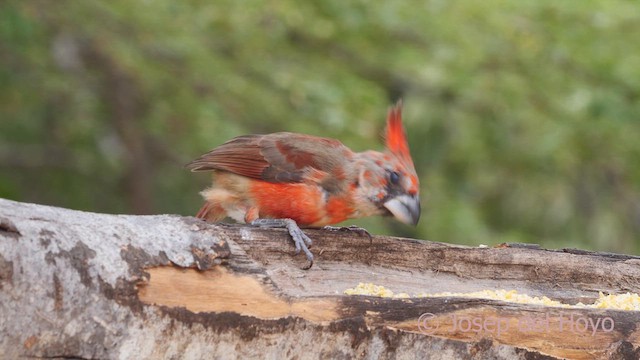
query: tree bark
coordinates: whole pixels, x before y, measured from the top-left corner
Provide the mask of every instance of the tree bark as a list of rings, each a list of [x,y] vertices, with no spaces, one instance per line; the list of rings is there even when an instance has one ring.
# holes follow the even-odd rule
[[[383,286],[400,293],[466,292],[490,289],[512,289],[535,296],[545,296],[568,303],[592,302],[600,292],[640,292],[640,258],[632,256],[571,250],[547,250],[526,246],[478,248],[380,236],[370,238],[356,232],[307,229],[306,233],[314,240],[315,265],[309,270],[300,270],[305,263],[304,255],[293,256],[293,246],[285,230],[256,228],[238,225],[208,224],[193,218],[168,215],[142,216],[96,214],[0,199],[0,358],[80,358],[84,359],[141,358],[299,358],[554,359],[637,358],[640,353],[640,312],[558,308],[480,299],[448,297],[398,299],[343,295],[343,291],[365,281]],[[502,331],[486,326],[478,331],[466,330],[458,320],[504,321]],[[614,326],[610,331],[589,327],[583,332],[579,319],[610,319]],[[522,328],[523,319],[531,319],[542,327]]]

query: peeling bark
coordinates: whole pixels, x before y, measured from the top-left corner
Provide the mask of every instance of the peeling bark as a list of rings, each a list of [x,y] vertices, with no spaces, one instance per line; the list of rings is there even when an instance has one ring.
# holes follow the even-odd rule
[[[426,298],[394,299],[342,295],[343,290],[363,281],[383,285],[397,292],[464,292],[488,289],[513,289],[532,295],[543,295],[569,303],[593,301],[599,292],[640,292],[640,259],[632,256],[567,250],[549,250],[527,247],[472,248],[422,241],[375,236],[371,239],[349,232],[306,229],[313,241],[316,264],[308,272],[300,269],[305,263],[305,256],[293,256],[293,247],[285,231],[224,224],[207,224],[191,217],[106,215],[0,200],[0,353],[5,358],[71,358],[94,359],[129,358],[386,358],[467,359],[638,358],[640,315],[635,312],[583,309],[564,312],[592,319],[610,317],[616,328],[609,332],[583,333],[556,330],[563,309],[478,299],[452,298]],[[462,331],[452,328],[451,317],[501,318],[513,325],[525,318],[548,320],[554,331],[535,333],[512,329],[501,333]],[[420,327],[419,318],[426,313],[433,314],[430,331]]]

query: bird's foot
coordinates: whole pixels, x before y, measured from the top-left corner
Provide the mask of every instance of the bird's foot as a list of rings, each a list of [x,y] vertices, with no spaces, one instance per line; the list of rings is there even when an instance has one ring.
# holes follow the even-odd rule
[[[295,248],[295,254],[299,254],[301,250],[304,252],[309,262],[306,266],[301,269],[305,270],[309,269],[312,267],[314,260],[314,256],[307,247],[312,245],[312,241],[300,228],[294,220],[290,219],[257,219],[251,222],[251,225],[266,228],[286,228],[294,242]]]
[[[355,225],[349,225],[351,226],[342,227],[326,226],[322,227],[323,230],[336,231],[345,231],[357,233],[359,236],[363,237],[367,237],[371,240],[372,240],[372,236],[371,235],[366,229],[359,227]]]

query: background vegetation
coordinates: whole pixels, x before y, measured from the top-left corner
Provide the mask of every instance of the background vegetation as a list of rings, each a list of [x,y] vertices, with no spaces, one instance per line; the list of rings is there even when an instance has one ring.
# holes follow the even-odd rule
[[[194,214],[201,202],[198,193],[209,181],[208,175],[188,173],[182,165],[235,135],[286,130],[338,138],[355,150],[379,148],[386,108],[402,97],[412,151],[421,177],[424,214],[417,229],[376,219],[353,222],[378,232],[466,244],[534,241],[548,247],[566,246],[634,253],[640,249],[640,13],[635,2],[619,0],[537,1],[364,1],[222,0],[218,1],[130,0],[5,0],[0,5],[0,197],[100,212]]]

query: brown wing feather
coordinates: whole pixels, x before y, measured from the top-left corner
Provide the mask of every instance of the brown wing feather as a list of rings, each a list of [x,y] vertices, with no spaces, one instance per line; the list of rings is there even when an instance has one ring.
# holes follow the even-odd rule
[[[300,182],[305,180],[305,175],[312,173],[317,180],[324,181],[318,174],[328,174],[337,167],[342,166],[353,156],[352,152],[340,142],[336,140],[294,133],[276,133],[265,135],[249,135],[237,137],[223,144],[190,163],[186,166],[193,171],[220,170],[228,171],[239,175],[271,182]]]
[[[260,143],[261,135],[247,135],[237,137],[228,141],[188,164],[186,167],[192,171],[222,170],[253,178],[261,178],[261,175],[265,168],[269,167],[269,163],[264,158],[261,154]]]

